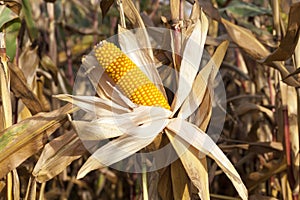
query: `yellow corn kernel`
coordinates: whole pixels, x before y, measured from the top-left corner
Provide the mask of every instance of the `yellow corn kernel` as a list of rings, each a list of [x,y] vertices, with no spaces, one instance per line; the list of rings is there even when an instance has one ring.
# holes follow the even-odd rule
[[[133,102],[140,105],[151,106],[160,106],[170,110],[170,107],[167,101],[161,92],[137,66],[116,46],[112,43],[103,41],[95,47],[95,56],[99,63],[105,70],[112,79],[117,85],[124,94]]]

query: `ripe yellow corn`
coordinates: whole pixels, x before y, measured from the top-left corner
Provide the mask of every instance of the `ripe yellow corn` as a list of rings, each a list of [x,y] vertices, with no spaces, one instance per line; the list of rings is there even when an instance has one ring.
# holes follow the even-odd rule
[[[151,106],[160,106],[170,110],[170,107],[167,101],[161,92],[137,66],[116,46],[112,43],[103,41],[95,47],[95,55],[99,63],[113,80],[125,95],[133,102],[140,105]]]

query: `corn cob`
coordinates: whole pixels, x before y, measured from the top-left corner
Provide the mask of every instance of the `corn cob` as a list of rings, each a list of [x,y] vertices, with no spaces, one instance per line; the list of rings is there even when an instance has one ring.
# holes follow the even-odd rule
[[[101,65],[123,93],[126,96],[134,103],[139,105],[152,106],[160,106],[170,110],[170,107],[167,101],[161,92],[137,66],[116,46],[112,43],[105,41],[103,41],[95,47],[95,56],[100,65]]]

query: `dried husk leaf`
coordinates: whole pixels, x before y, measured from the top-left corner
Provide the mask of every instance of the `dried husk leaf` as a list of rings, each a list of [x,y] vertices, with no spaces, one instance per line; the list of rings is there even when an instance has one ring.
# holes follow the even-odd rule
[[[201,9],[199,5],[199,2],[197,1],[195,1],[193,5],[191,13],[189,18],[192,20],[196,21],[196,20],[200,18],[201,14],[201,10],[199,9]]]
[[[212,109],[211,94],[210,90],[206,89],[204,97],[201,103],[199,108],[196,111],[194,115],[190,116],[189,122],[190,121],[197,126],[202,130],[206,130],[209,123],[211,119]]]
[[[113,125],[105,123],[99,122],[96,120],[94,121],[89,122],[85,121],[72,121],[77,132],[82,140],[100,140],[117,137],[123,135],[124,133],[117,127],[113,124]]]
[[[158,72],[155,66],[154,61],[149,54],[148,49],[150,49],[153,47],[149,46],[143,46],[140,44],[140,40],[141,40],[137,33],[133,34],[132,32],[125,29],[120,26],[118,26],[119,30],[119,41],[121,49],[145,74],[161,91],[165,96],[166,97],[164,88]],[[140,32],[143,30],[141,29],[135,29],[135,31]]]
[[[84,73],[84,77],[87,76],[90,80],[94,88],[96,88],[96,91],[100,98],[107,100],[113,101],[114,102],[125,108],[130,108],[135,107],[133,103],[125,96],[120,92],[112,85],[113,83],[107,74],[104,70],[102,66],[100,66],[94,55],[94,51],[92,51],[89,55],[85,56],[82,61],[83,65],[83,67],[86,71]],[[82,95],[80,94],[75,94],[78,95]]]
[[[0,179],[4,176],[10,171],[18,166],[29,157],[41,149],[46,142],[49,135],[50,135],[65,122],[66,118],[66,114],[72,112],[72,105],[68,104],[61,108],[48,113],[40,113],[34,116],[20,122],[6,129],[0,133]]]
[[[56,138],[47,144],[46,144],[40,157],[34,168],[32,173],[38,182],[45,182],[51,179],[66,169],[67,166],[71,164],[71,162],[81,157],[86,151],[80,139],[74,131],[71,131],[66,133],[61,136]]]
[[[228,48],[229,43],[228,41],[224,41],[216,50],[213,56],[196,77],[196,78],[193,84],[191,92],[182,105],[178,114],[178,117],[181,118],[185,119],[187,118],[198,108],[202,101],[207,87],[212,84],[213,81],[221,64],[226,52],[227,46]]]
[[[128,130],[128,134],[125,134],[116,139],[109,142],[94,152],[92,156],[88,159],[78,172],[77,178],[81,178],[91,171],[100,168],[111,165],[130,156],[145,147],[149,145],[154,139],[164,128],[168,122],[168,118],[163,120],[158,120],[150,122],[147,122],[137,127],[133,127]]]
[[[170,4],[171,18],[175,23],[177,19],[178,20],[179,20],[180,10],[180,0],[170,0]]]
[[[189,123],[181,119],[177,118],[172,120],[168,125],[167,128],[178,135],[179,137],[187,142],[201,152],[211,157],[215,161],[228,177],[231,181],[242,199],[244,200],[248,199],[248,195],[247,190],[242,181],[238,173],[234,167],[228,159],[224,154],[208,135],[207,135],[200,129],[194,125]]]
[[[193,82],[198,72],[204,48],[205,41],[208,29],[208,20],[203,12],[201,15],[201,22],[199,19],[196,23],[194,29],[185,46],[183,54],[183,60],[181,61],[181,65],[179,75],[178,89],[177,90],[171,107],[174,114],[177,111],[190,92],[192,88]]]
[[[65,94],[62,94],[53,96],[61,100],[69,102],[79,107],[83,110],[89,113],[95,113],[98,117],[105,116],[112,116],[118,114],[130,112],[130,110],[123,107],[109,100],[96,97],[92,96],[74,96]]]
[[[173,147],[176,151],[179,156],[180,154],[180,159],[189,177],[193,184],[198,190],[199,197],[202,199],[210,199],[209,190],[208,173],[206,164],[206,160],[204,159],[199,158],[199,151],[194,148],[188,143],[182,139],[178,137],[176,137],[174,133],[167,129],[165,131]]]
[[[133,2],[130,0],[124,0],[122,1],[123,3],[124,13],[129,20],[135,28],[142,28],[136,33],[137,37],[141,40],[139,42],[141,47],[151,47],[151,45],[145,26],[141,17],[139,13],[135,7]],[[153,52],[151,48],[148,48],[147,50],[149,57],[150,55],[151,60],[154,60]]]

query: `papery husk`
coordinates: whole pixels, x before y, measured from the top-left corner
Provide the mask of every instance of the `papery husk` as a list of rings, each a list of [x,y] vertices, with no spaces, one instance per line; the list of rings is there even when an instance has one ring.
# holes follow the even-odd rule
[[[173,134],[169,134],[168,136],[170,140],[174,140],[175,135],[180,136],[175,138],[175,140],[179,140],[182,143],[186,142],[188,146],[191,145],[199,151],[199,152],[209,156],[215,161],[228,177],[231,181],[235,187],[241,198],[244,200],[248,199],[248,194],[247,190],[242,181],[238,173],[234,167],[228,159],[211,138],[200,129],[194,125],[191,124],[182,119],[176,118],[169,123],[167,127]],[[180,155],[184,152],[176,152]]]

